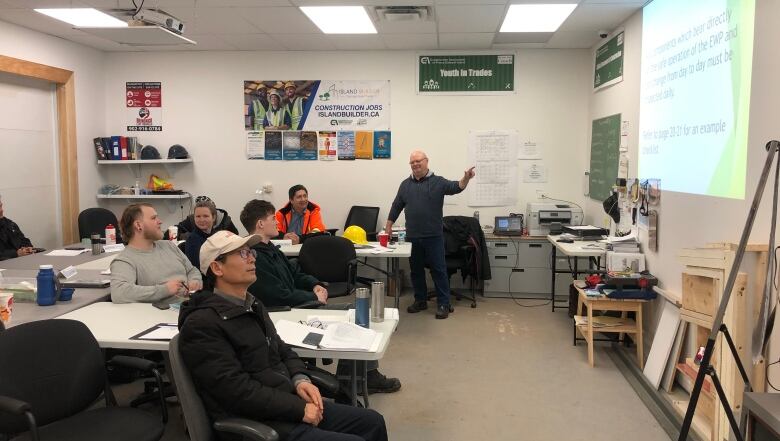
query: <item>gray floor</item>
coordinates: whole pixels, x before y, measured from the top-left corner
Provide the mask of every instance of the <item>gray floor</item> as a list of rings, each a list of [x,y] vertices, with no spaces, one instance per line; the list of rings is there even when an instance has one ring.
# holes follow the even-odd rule
[[[563,310],[552,313],[548,305],[535,308],[520,307],[510,299],[481,299],[476,309],[471,309],[466,301],[455,302],[456,310],[448,320],[435,320],[433,308],[415,315],[402,312],[401,322],[381,365],[381,372],[401,379],[404,388],[395,394],[371,395],[371,405],[385,416],[392,440],[414,441],[563,440],[606,440],[665,441],[669,439],[603,350],[596,348],[596,368],[588,367],[584,343],[572,347],[571,321]],[[177,406],[171,406],[172,419],[166,429],[165,440],[187,440]],[[409,296],[404,296],[402,306],[409,302]],[[542,302],[522,301],[527,305]]]

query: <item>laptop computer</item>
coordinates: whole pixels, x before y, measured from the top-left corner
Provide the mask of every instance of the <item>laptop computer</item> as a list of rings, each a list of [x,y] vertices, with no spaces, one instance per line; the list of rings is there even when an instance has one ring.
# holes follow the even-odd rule
[[[496,216],[495,219],[493,234],[499,236],[518,236],[522,235],[523,229],[523,216]]]

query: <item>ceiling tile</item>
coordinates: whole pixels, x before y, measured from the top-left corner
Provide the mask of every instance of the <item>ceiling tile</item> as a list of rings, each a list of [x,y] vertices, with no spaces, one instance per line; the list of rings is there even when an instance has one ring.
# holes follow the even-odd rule
[[[333,50],[337,49],[335,43],[321,34],[283,34],[285,35],[276,34],[272,35],[272,38],[279,43],[282,49],[300,51]]]
[[[439,49],[486,49],[490,48],[495,34],[492,32],[487,33],[441,33],[439,36]]]
[[[341,6],[428,6],[434,4],[434,0],[290,0],[289,3],[296,6],[332,6],[336,5]]]
[[[2,0],[2,2],[11,8],[27,9],[42,8],[59,8],[82,7],[89,7],[86,1],[72,0]]]
[[[95,36],[84,33],[83,35],[77,35],[69,36],[68,40],[97,49],[105,51],[136,51],[139,50],[130,46],[122,45],[118,43]]]
[[[597,31],[603,29],[610,31],[617,27],[634,13],[642,8],[635,5],[622,5],[584,4],[577,7],[561,26],[558,31],[587,31],[585,30]]]
[[[379,50],[386,49],[384,42],[380,36],[376,34],[363,34],[359,35],[328,35],[325,37],[334,42],[338,50]]]
[[[197,0],[197,7],[255,7],[262,6],[264,7],[269,6],[290,6],[290,2],[287,0]]]
[[[282,50],[278,42],[276,41],[270,36],[266,34],[227,34],[225,35],[220,35],[221,38],[239,50]]]
[[[447,6],[438,6],[436,9],[439,25],[439,32],[451,32],[455,33],[466,32],[495,32],[498,28],[505,9],[503,5],[451,5]]]
[[[429,20],[427,21],[398,21],[394,22],[390,21],[380,21],[374,23],[378,32],[381,34],[420,34],[437,33],[437,26],[435,20]]]
[[[235,50],[236,48],[224,40],[220,36],[212,35],[196,35],[189,35],[186,37],[197,42],[197,44],[193,45],[189,44],[183,45],[161,46],[155,46],[137,47],[140,49],[147,51],[200,51],[213,50],[217,51],[224,50]]]
[[[245,19],[241,8],[165,8],[166,11],[180,19],[185,23],[185,33],[189,35],[220,34],[247,34],[258,33],[258,29],[251,24]]]
[[[435,0],[435,5],[491,5],[506,5],[507,1],[505,0]],[[522,1],[513,1],[510,3],[525,3]]]
[[[499,50],[522,49],[541,49],[548,48],[548,43],[509,43],[507,44],[493,44],[491,49]]]
[[[161,9],[166,10],[170,7],[189,7],[191,8],[196,6],[196,0],[146,0],[144,3],[144,8],[157,9]],[[131,0],[79,0],[86,3],[87,3],[96,8],[109,9],[132,9],[133,7]]]
[[[498,44],[509,43],[545,43],[549,41],[553,34],[552,32],[510,32],[500,33],[500,32],[495,35],[494,43]]]
[[[547,47],[552,48],[589,48],[596,44],[601,38],[592,31],[561,31],[559,30],[549,39]]]
[[[287,34],[291,33],[302,34],[307,33],[318,34],[322,34],[320,30],[296,7],[270,7],[266,8],[240,8],[244,17],[262,32],[277,34]]]
[[[430,49],[438,49],[438,40],[436,34],[387,34],[381,36],[387,48],[393,50],[407,50]]]

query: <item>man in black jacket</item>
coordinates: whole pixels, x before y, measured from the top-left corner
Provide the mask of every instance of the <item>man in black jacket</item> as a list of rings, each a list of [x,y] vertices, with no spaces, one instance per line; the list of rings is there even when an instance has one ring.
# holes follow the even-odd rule
[[[289,431],[287,441],[337,440],[342,441],[387,441],[387,435],[383,417],[375,411],[323,401],[319,391],[304,373],[305,366],[292,349],[281,340],[262,302],[252,299],[246,290],[255,280],[254,251],[249,247],[259,242],[259,237],[254,235],[243,238],[226,231],[220,231],[211,236],[200,249],[201,271],[207,275],[207,290],[200,291],[182,305],[179,319],[180,348],[184,362],[190,371],[196,387],[211,418],[240,417],[261,421],[282,432]]]
[[[27,255],[34,253],[34,249],[30,240],[25,236],[16,223],[4,216],[3,204],[0,198],[0,260],[4,260]]]
[[[286,257],[270,240],[278,235],[274,206],[269,202],[262,200],[252,200],[245,205],[240,215],[240,220],[249,233],[257,235],[260,239],[259,243],[252,248],[256,251],[256,273],[257,281],[248,288],[249,292],[268,306],[287,306],[294,307],[307,303],[318,301],[323,304],[327,303],[328,293],[323,283],[316,278],[301,271],[298,265],[289,261]],[[369,361],[367,377],[368,393],[391,393],[400,390],[401,386],[400,380],[381,374],[378,370],[378,363]],[[347,368],[345,364],[339,363],[339,373],[345,372]]]

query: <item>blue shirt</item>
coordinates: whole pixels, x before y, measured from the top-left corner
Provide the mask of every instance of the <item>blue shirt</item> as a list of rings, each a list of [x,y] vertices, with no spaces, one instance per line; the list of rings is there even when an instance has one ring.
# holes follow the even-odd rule
[[[293,210],[292,210],[291,214],[291,218],[288,227],[288,232],[294,232],[296,235],[301,236],[303,227],[303,221],[306,209],[300,214]]]
[[[462,191],[458,181],[451,181],[429,172],[428,175],[418,180],[411,176],[403,181],[400,185],[397,194],[389,212],[388,219],[394,223],[403,209],[405,212],[407,238],[435,237],[443,235],[443,204],[444,196],[457,194]]]

